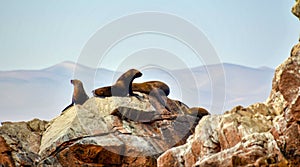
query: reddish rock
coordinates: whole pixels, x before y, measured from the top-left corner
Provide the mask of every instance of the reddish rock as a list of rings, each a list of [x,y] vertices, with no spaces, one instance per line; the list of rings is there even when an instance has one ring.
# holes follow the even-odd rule
[[[158,158],[158,167],[165,167],[171,164],[175,164],[172,166],[188,166],[186,167],[195,166],[248,166],[265,166],[288,165],[288,162],[282,154],[272,134],[269,132],[272,128],[272,117],[268,116],[269,111],[268,107],[261,103],[259,103],[246,108],[239,106],[235,108],[223,115],[218,116],[212,115],[206,116],[201,119],[195,130],[195,133],[189,138],[187,143],[181,146],[173,148],[167,151]]]
[[[12,156],[12,150],[8,145],[5,140],[1,135],[0,137],[0,166],[10,167],[14,167],[15,166]]]
[[[300,166],[300,144],[299,140],[300,136],[300,89],[300,43],[293,47],[291,52],[291,56],[281,65],[277,68],[273,82],[272,92],[268,100],[268,105],[275,110],[277,110],[276,112],[281,114],[277,120],[274,120],[274,127],[271,131],[275,138],[282,152],[286,158],[292,166]],[[284,105],[280,108],[273,107],[279,101]]]
[[[108,151],[107,149],[97,145],[91,145],[75,144],[65,149],[57,154],[56,156],[58,160],[62,166],[74,166],[78,165],[83,166],[83,165],[90,166],[104,166],[121,165],[122,163],[122,158],[119,154]]]
[[[2,146],[8,146],[9,150],[5,155],[10,155],[13,161],[16,166],[24,166],[28,165],[31,166],[35,164],[40,160],[40,156],[38,154],[41,138],[41,134],[46,128],[47,122],[36,119],[26,122],[14,122],[16,123],[8,122],[3,122],[0,128],[0,133],[1,143]]]
[[[299,123],[294,122],[294,123],[289,126],[284,132],[283,135],[285,138],[285,143],[286,143],[285,147],[282,147],[281,149],[283,153],[286,157],[287,159],[293,161],[290,163],[298,167],[300,164],[300,128]]]

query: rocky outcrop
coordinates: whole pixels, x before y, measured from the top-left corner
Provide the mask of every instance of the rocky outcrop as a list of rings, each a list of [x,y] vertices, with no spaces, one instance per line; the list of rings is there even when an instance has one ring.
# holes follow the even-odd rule
[[[193,135],[189,137],[187,143],[181,146],[173,148],[167,151],[158,158],[158,166],[162,167],[173,166],[197,166],[201,167],[210,166],[291,166],[300,166],[300,72],[300,43],[293,47],[290,57],[283,63],[276,70],[272,85],[272,89],[269,97],[265,103],[260,103],[244,108],[240,106],[222,115],[211,115],[203,117],[197,126]],[[299,18],[300,14],[300,7],[299,0],[297,0],[296,4],[291,11]]]
[[[300,166],[300,140],[299,142],[300,134],[300,42],[294,46],[288,59],[276,69],[276,73],[273,80],[273,84],[271,94],[267,102],[268,104],[275,112],[282,113],[282,115],[276,119],[276,126],[273,127],[272,132],[281,150],[285,156],[291,163],[291,164],[296,166]],[[300,1],[296,0],[296,4],[292,7],[292,13],[300,19]]]
[[[12,150],[8,145],[5,140],[1,135],[0,137],[0,155],[1,153],[0,160],[0,164],[8,167],[14,167],[15,165],[15,164],[12,157]]]
[[[195,134],[190,137],[185,145],[173,148],[165,152],[158,160],[158,166],[165,167],[175,164],[174,166],[237,166],[243,166],[252,165],[256,166],[269,165],[287,165],[288,163],[282,154],[273,136],[270,132],[273,126],[273,120],[276,115],[263,103],[259,103],[245,108],[239,106],[228,112],[223,115],[212,115],[203,117],[195,129]]]
[[[40,161],[39,150],[42,132],[46,129],[47,122],[36,119],[28,122],[14,122],[16,123],[8,122],[4,122],[0,128],[0,150],[1,154],[0,159],[0,164],[4,164],[4,166],[24,166],[28,165],[30,166]]]
[[[299,94],[300,76],[299,72],[300,68],[300,55],[299,57],[300,44],[296,44],[293,48],[291,52],[291,56],[282,64],[276,69],[275,75],[273,81],[272,88],[270,96],[267,101],[268,105],[274,108],[272,109],[279,114],[282,114],[286,108],[290,106],[298,98]]]
[[[167,99],[166,103],[168,107],[160,106],[153,107],[153,102],[150,96],[141,93],[139,97],[115,97],[99,98],[95,97],[91,98],[82,105],[76,105],[66,110],[59,116],[49,122],[41,121],[36,119],[28,122],[11,123],[9,122],[2,123],[2,127],[0,127],[0,151],[1,153],[0,164],[7,166],[109,166],[156,166],[157,162],[157,157],[170,148],[184,144],[188,136],[192,134],[193,130],[202,116],[209,114],[206,110],[199,108],[190,109],[184,104],[178,101]]]
[[[291,50],[291,56],[282,64],[277,69],[274,77],[272,91],[266,103],[258,103],[245,108],[239,106],[230,111],[220,115],[211,115],[203,117],[197,126],[193,135],[189,137],[187,143],[181,146],[170,149],[158,158],[158,166],[162,167],[173,166],[239,166],[300,166],[300,72],[300,44],[298,44]]]
[[[134,97],[123,97],[91,98],[83,105],[77,105],[66,110],[58,117],[49,122],[49,126],[43,134],[39,149],[39,153],[41,160],[38,165],[43,166],[48,165],[55,166],[59,165],[64,166],[74,166],[78,165],[83,166],[156,166],[156,158],[165,151],[173,147],[184,143],[199,120],[199,117],[188,114],[188,107],[178,101],[168,100],[174,105],[168,105],[172,112],[162,110],[157,112],[151,104],[148,94],[144,94],[140,98]],[[122,110],[125,109],[128,115],[122,115],[114,114],[116,109]],[[149,120],[149,114],[157,113]],[[130,119],[133,115],[135,119]],[[143,118],[140,122],[138,118]]]
[[[272,133],[274,136],[281,150],[287,159],[294,165],[300,165],[299,158],[300,160],[300,108],[300,43],[293,47],[291,52],[291,56],[281,65],[277,68],[275,76],[273,82],[273,86],[271,94],[267,102],[271,109],[278,113],[282,113],[281,116],[276,118],[276,126],[272,129]],[[281,104],[280,108],[277,104]]]
[[[125,97],[90,98],[82,105],[76,105],[66,110],[59,116],[48,122],[35,119],[28,122],[4,122],[0,128],[0,166],[12,167],[17,166],[157,166],[162,167],[177,166],[197,166],[201,167],[212,166],[269,166],[273,167],[300,166],[300,43],[293,47],[290,57],[276,69],[272,85],[272,89],[269,97],[265,103],[257,103],[247,107],[238,106],[222,115],[209,115],[206,110],[199,108],[189,108],[181,102],[174,100],[166,99],[165,103],[167,107],[161,105],[146,94],[138,94],[141,96]],[[300,14],[299,2],[298,0],[292,10],[298,18]]]
[[[300,1],[298,0],[296,0],[296,3],[292,9],[293,14],[299,18],[300,20]]]

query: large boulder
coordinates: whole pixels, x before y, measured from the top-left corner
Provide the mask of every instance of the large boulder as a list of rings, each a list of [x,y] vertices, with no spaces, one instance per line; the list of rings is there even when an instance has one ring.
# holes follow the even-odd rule
[[[49,122],[43,121],[36,119],[26,122],[3,122],[0,128],[0,166],[104,166],[157,166],[157,157],[170,148],[184,144],[187,138],[192,134],[195,127],[202,116],[209,113],[201,108],[194,108],[190,109],[182,102],[166,98],[165,104],[167,107],[146,94],[140,94],[140,96],[123,97],[91,98],[82,105],[76,105],[69,108],[60,115]]]
[[[155,109],[150,101],[149,96],[143,94],[143,98],[131,97],[123,97],[91,98],[82,105],[75,105],[64,112],[58,117],[49,122],[49,126],[43,134],[39,151],[41,157],[40,166],[74,166],[78,165],[83,166],[156,166],[156,160],[159,155],[171,148],[185,143],[186,140],[199,120],[199,117],[188,114],[188,107],[178,101],[168,100],[174,104],[169,106],[173,112],[155,112]],[[127,118],[133,115],[142,119],[140,123],[138,119]],[[156,117],[149,119],[143,115],[149,116],[154,113]],[[128,110],[126,114],[122,116],[123,112],[121,112],[123,109]],[[116,109],[121,110],[119,114],[116,114]]]

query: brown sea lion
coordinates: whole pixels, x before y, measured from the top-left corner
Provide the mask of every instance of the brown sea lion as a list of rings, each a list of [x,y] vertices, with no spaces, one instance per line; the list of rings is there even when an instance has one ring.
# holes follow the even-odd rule
[[[169,98],[167,96],[162,89],[153,87],[151,91],[150,91],[148,95],[149,95],[149,99],[151,104],[156,110],[162,114],[169,114],[171,110],[167,102]]]
[[[168,96],[170,92],[170,89],[168,85],[163,82],[159,81],[146,81],[148,82],[138,83],[132,83],[132,90],[135,91],[147,94],[150,94],[153,89],[157,88],[163,91],[166,97],[167,96]]]
[[[162,82],[158,81],[147,81],[149,82],[137,83],[132,83],[132,91],[134,91],[144,93],[149,95],[152,91],[157,88],[160,89],[164,92],[165,96],[168,96],[170,92],[170,89],[168,85]],[[108,97],[112,96],[111,90],[111,86],[105,86],[107,87],[103,87],[93,90],[93,93],[95,97]]]
[[[123,74],[117,81],[114,85],[110,86],[103,87],[93,90],[93,93],[95,97],[102,97],[121,96],[121,97],[129,95],[134,96],[133,91],[144,93],[149,95],[150,99],[150,103],[152,104],[154,108],[162,114],[166,114],[170,110],[166,104],[167,98],[170,92],[170,89],[167,84],[164,83],[159,81],[150,81],[142,83],[132,83],[133,79],[134,79],[141,76],[142,74],[137,70],[131,69]]]
[[[71,84],[73,84],[74,88],[72,97],[72,101],[71,104],[66,107],[62,112],[63,112],[69,108],[70,107],[76,104],[78,104],[82,105],[85,101],[89,99],[89,98],[84,89],[83,86],[82,82],[80,80],[74,79],[75,80],[71,80]]]
[[[132,83],[134,79],[142,76],[142,73],[139,71],[135,69],[131,69],[127,71],[119,77],[115,84],[111,86],[111,94],[114,96],[122,96],[120,97],[129,96],[127,95],[131,96],[135,95],[132,91]]]
[[[163,109],[167,108],[167,110],[170,110],[166,104],[167,99],[167,95],[169,95],[170,91],[169,87],[165,83],[158,81],[147,81],[149,82],[139,83],[132,83],[132,91],[134,91],[144,93],[149,95],[150,101],[150,102],[154,108],[158,111],[161,111],[163,114]],[[94,96],[97,97],[111,97],[112,95],[111,91],[112,91],[113,86],[108,86],[100,88],[99,88],[93,91]]]
[[[92,92],[95,98],[96,97],[110,97],[112,96],[111,89],[112,86],[108,86],[104,87],[98,88],[92,91]]]
[[[130,69],[119,77],[115,84],[111,86],[103,87],[96,89],[92,91],[95,97],[104,97],[119,96],[123,97],[129,95],[131,96],[135,94],[132,91],[132,82],[134,79],[142,76],[142,73],[139,71],[135,69]]]

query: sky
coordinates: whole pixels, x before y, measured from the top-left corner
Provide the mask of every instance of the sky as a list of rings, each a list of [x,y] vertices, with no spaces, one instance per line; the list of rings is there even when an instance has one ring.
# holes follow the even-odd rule
[[[219,0],[162,1],[154,0],[145,2],[136,0],[129,1],[115,0],[110,1],[92,0],[88,1],[82,0],[49,0],[45,1],[33,0],[22,1],[18,0],[0,0],[0,53],[1,57],[0,66],[0,71],[27,69],[42,69],[64,61],[78,62],[83,51],[93,36],[111,23],[131,15],[147,12],[163,13],[186,21],[197,28],[200,32],[204,34],[210,44],[214,49],[220,61],[230,63],[254,67],[266,66],[275,68],[287,58],[293,45],[298,42],[300,25],[298,20],[290,12],[295,0],[284,1],[280,0],[254,0],[250,1],[232,0],[223,1]],[[206,64],[202,61],[194,59],[196,53],[181,40],[159,32],[153,33],[146,32],[121,39],[106,51],[104,60],[100,63],[102,67],[114,70],[124,62],[135,60],[127,57],[151,50],[161,50],[160,54],[167,53],[191,67]],[[116,27],[123,33],[129,25],[140,26],[136,22],[127,22],[127,26]],[[181,26],[172,24],[167,27],[170,31]],[[154,23],[160,20],[145,19],[141,22]],[[107,32],[107,36],[114,35],[119,32]],[[188,34],[188,30],[182,32]]]

